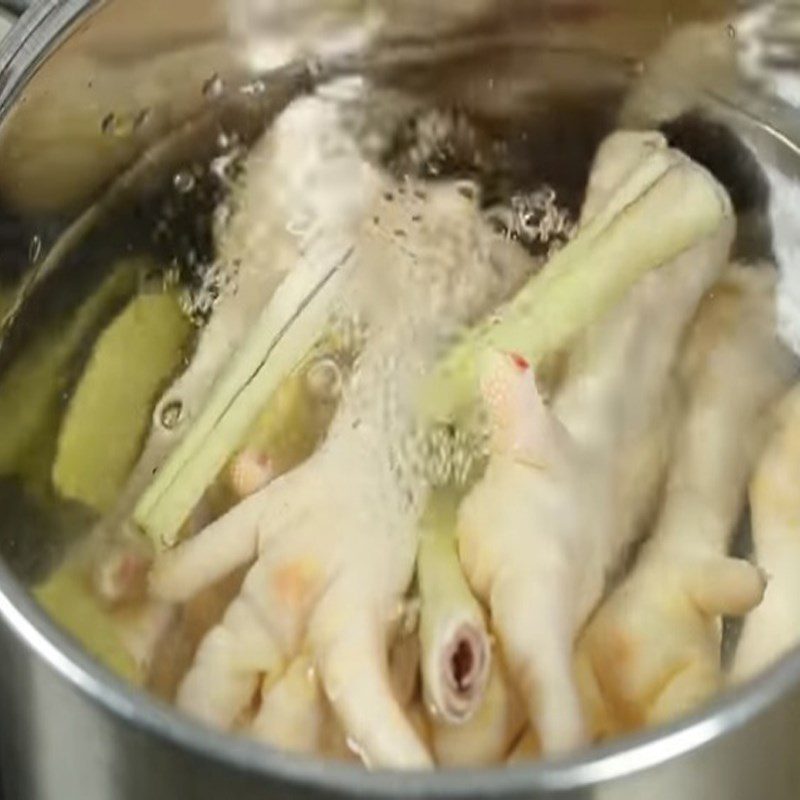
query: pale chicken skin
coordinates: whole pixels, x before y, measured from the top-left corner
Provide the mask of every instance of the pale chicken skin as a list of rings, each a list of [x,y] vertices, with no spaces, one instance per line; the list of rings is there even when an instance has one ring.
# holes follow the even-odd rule
[[[766,574],[767,584],[764,600],[747,618],[737,649],[730,677],[731,682],[738,683],[753,677],[773,665],[800,642],[800,598],[798,594],[798,579],[800,575],[800,418],[800,391],[795,387],[783,401],[774,417],[775,428],[758,463],[749,488],[755,561]]]
[[[414,472],[397,474],[398,450],[414,432],[410,412],[415,380],[444,321],[469,322],[493,295],[499,300],[533,267],[526,257],[504,258],[509,244],[493,247],[494,236],[480,219],[475,203],[451,183],[414,193],[409,185],[407,203],[383,196],[365,220],[355,243],[353,301],[362,300],[373,316],[373,333],[357,363],[326,441],[307,462],[244,499],[225,516],[158,560],[150,577],[153,595],[179,603],[237,566],[256,558],[237,598],[203,642],[178,692],[178,706],[207,722],[227,730],[243,725],[255,736],[266,727],[262,719],[245,720],[254,695],[266,692],[300,648],[307,651],[327,696],[354,747],[370,766],[425,767],[432,763],[429,754],[392,693],[385,657],[395,619],[412,577],[417,549],[417,520],[425,492]]]
[[[688,328],[704,296],[726,267],[735,226],[728,196],[712,176],[653,132],[615,132],[603,142],[593,165],[578,233],[544,268],[516,242],[492,229],[483,212],[480,186],[462,181],[395,179],[364,159],[326,99],[310,95],[283,116],[252,153],[231,221],[219,231],[221,251],[237,261],[247,314],[239,320],[235,291],[224,296],[200,340],[196,358],[159,404],[187,393],[177,429],[162,437],[157,425],[113,519],[123,512],[170,439],[181,439],[137,501],[130,522],[149,538],[154,556],[147,583],[148,601],[177,616],[222,584],[227,591],[168,659],[157,660],[161,690],[184,711],[209,725],[291,751],[354,756],[370,768],[421,769],[442,765],[487,764],[562,753],[588,742],[595,720],[585,715],[573,662],[576,639],[630,550],[652,519],[670,460],[680,407],[674,374]],[[454,416],[434,415],[425,395],[440,377],[455,387]],[[690,199],[650,238],[639,228],[683,197]],[[552,357],[555,367],[546,403],[536,385]],[[451,512],[426,524],[426,512],[441,494]],[[326,395],[326,413],[311,413],[311,394]],[[267,274],[256,278],[266,251],[272,255]],[[316,282],[331,266],[332,284]]]
[[[588,741],[588,731],[573,670],[573,646],[578,633],[600,599],[607,578],[640,531],[643,518],[653,502],[666,459],[658,444],[669,403],[670,377],[684,332],[703,295],[723,270],[734,227],[729,223],[687,252],[645,277],[609,317],[592,327],[574,349],[568,374],[551,410],[543,403],[528,365],[508,355],[494,354],[484,370],[482,388],[493,431],[490,460],[485,475],[461,507],[459,525],[461,560],[473,588],[490,608],[493,623],[547,755],[565,751]],[[640,459],[636,471],[630,469],[633,457]]]
[[[689,403],[678,431],[663,502],[655,529],[628,577],[612,594],[589,624],[580,642],[579,663],[589,684],[595,732],[600,737],[670,720],[699,706],[722,688],[721,615],[742,616],[762,601],[766,576],[747,561],[727,557],[729,542],[742,511],[747,481],[766,435],[770,407],[786,389],[794,372],[794,361],[775,335],[774,294],[776,273],[770,267],[733,267],[703,303],[682,359],[678,385]]]

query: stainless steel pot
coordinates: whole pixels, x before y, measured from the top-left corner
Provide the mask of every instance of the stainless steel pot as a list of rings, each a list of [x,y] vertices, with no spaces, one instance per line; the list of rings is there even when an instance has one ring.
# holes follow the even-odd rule
[[[43,219],[63,232],[147,147],[189,118],[201,121],[207,101],[201,89],[213,76],[233,83],[254,69],[269,70],[270,84],[285,88],[327,69],[345,69],[367,51],[371,65],[390,72],[405,60],[412,64],[411,83],[497,115],[511,113],[534,93],[545,118],[553,97],[593,95],[610,104],[640,71],[641,62],[679,25],[700,20],[719,27],[720,42],[727,36],[723,14],[734,10],[734,3],[567,0],[435,4],[412,0],[385,4],[379,14],[371,3],[274,2],[262,23],[268,43],[232,33],[227,13],[234,1],[216,0],[48,0],[33,5],[0,49],[0,197],[12,220],[27,220],[28,231]],[[800,792],[800,651],[750,685],[726,696],[701,713],[681,722],[558,762],[498,770],[425,774],[371,774],[351,767],[299,759],[202,729],[156,701],[124,686],[94,662],[41,612],[8,565],[0,559],[0,751],[6,800],[114,800],[179,797],[248,800],[268,798],[560,798],[609,800],[693,798],[735,800],[796,798]],[[704,87],[716,99],[718,115],[731,119],[777,164],[797,142],[793,110],[725,81]],[[449,82],[426,54],[432,41],[467,67],[461,78]],[[713,53],[707,70],[688,88],[684,76],[671,76],[693,103],[703,81],[716,82]],[[509,48],[489,74],[482,47]],[[21,276],[27,289],[41,277],[43,258]],[[148,170],[138,174],[131,192],[147,185]],[[496,79],[503,87],[488,93],[479,88]],[[246,120],[253,108],[235,107]],[[542,71],[531,90],[531,70]],[[527,57],[517,61],[514,51],[521,46]]]

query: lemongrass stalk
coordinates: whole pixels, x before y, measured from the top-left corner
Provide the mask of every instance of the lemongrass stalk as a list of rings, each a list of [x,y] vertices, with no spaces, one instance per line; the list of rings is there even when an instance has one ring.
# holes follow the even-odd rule
[[[671,260],[717,230],[724,219],[733,215],[730,200],[722,187],[706,170],[664,144],[653,147],[612,193],[605,206],[591,217],[578,233],[501,311],[465,337],[440,363],[428,381],[421,400],[421,411],[431,421],[452,421],[473,399],[477,390],[478,364],[485,349],[517,351],[534,366],[546,355],[566,345],[579,332],[615,305],[632,285],[647,272]]]
[[[245,437],[245,447],[268,461],[274,475],[281,474],[295,467],[313,452],[330,423],[337,406],[342,384],[349,365],[345,363],[348,359],[341,342],[328,335],[300,365],[284,380],[273,394]],[[326,378],[325,372],[333,373]]]
[[[420,599],[420,631],[423,689],[426,702],[433,714],[452,724],[466,722],[481,704],[489,674],[491,659],[491,645],[482,608],[469,589],[458,556],[455,536],[456,498],[444,490],[432,494],[422,526],[417,564]]]
[[[329,317],[346,272],[351,251],[347,250],[313,264],[306,262],[290,273],[262,314],[241,350],[215,387],[208,402],[185,437],[167,460],[140,498],[134,510],[134,519],[153,541],[158,550],[175,544],[181,527],[200,498],[219,473],[258,417],[266,400],[312,349]]]

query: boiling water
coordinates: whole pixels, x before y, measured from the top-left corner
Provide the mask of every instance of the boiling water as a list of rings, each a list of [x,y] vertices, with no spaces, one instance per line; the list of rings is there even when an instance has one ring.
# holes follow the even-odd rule
[[[324,76],[316,63],[307,76],[321,83],[313,90],[337,111],[348,143],[331,142],[332,159],[351,146],[378,171],[392,176],[397,187],[374,201],[370,256],[336,308],[332,331],[346,356],[318,358],[306,376],[312,399],[309,417],[332,425],[332,438],[351,428],[378,450],[390,439],[390,479],[401,486],[401,515],[417,515],[425,486],[443,484],[470,485],[485,461],[484,420],[466,429],[416,430],[409,411],[421,377],[463,330],[489,314],[574,234],[592,157],[604,136],[614,128],[628,85],[642,74],[639,62],[596,60],[583,53],[549,54],[490,48],[484,60],[458,55],[437,66],[435,83],[427,60],[407,68],[391,62],[357,74]],[[168,164],[157,187],[114,209],[36,289],[8,328],[1,355],[0,398],[23,387],[58,386],[2,469],[0,500],[5,510],[0,530],[0,554],[26,582],[39,583],[104,515],[59,496],[51,475],[61,424],[95,343],[110,320],[137,294],[179,291],[182,310],[194,327],[182,366],[191,363],[192,345],[216,310],[239,293],[247,257],[262,257],[265,271],[271,269],[269,239],[229,260],[219,243],[240,212],[241,191],[251,176],[260,125],[244,131],[220,122],[208,139],[204,156]],[[769,188],[753,150],[726,121],[688,108],[661,127],[672,143],[706,166],[729,190],[740,221],[734,255],[749,260],[772,257],[773,238],[768,215]],[[48,362],[38,383],[14,371],[30,354],[49,353],[55,333],[75,319],[120,257],[145,256],[132,279],[102,303],[67,354]],[[486,242],[450,222],[445,206],[459,197],[474,204],[476,219],[499,242],[513,242],[526,250],[525,269],[494,275],[471,273],[468,268]],[[9,220],[17,272],[42,260],[64,229],[64,220]],[[151,689],[171,698],[184,654],[162,657],[150,678]],[[153,425],[168,430],[181,426],[192,398],[166,397],[153,416]],[[201,503],[191,524],[198,528],[231,500],[223,486]],[[314,243],[315,215],[299,214],[287,221],[285,234]],[[243,87],[230,87],[211,74],[205,88],[210,106]],[[366,510],[376,526],[392,527],[394,510],[383,503]],[[576,81],[543,87],[542,72],[554,74],[567,67]],[[558,360],[543,366],[544,389],[558,382]],[[266,94],[270,83],[260,78],[244,87],[247,96]],[[313,190],[335,198],[346,187],[335,182]],[[268,129],[280,108],[269,108],[260,122]],[[237,574],[221,596],[228,599],[242,577]],[[747,549],[746,520],[736,549]],[[10,414],[24,415],[19,404],[9,403]],[[388,265],[406,273],[380,273]],[[448,202],[430,205],[439,192]],[[337,404],[348,412],[334,417]]]
[[[543,120],[539,109],[507,120],[492,118],[441,98],[420,97],[400,74],[384,76],[370,92],[368,104],[357,100],[341,79],[319,89],[320,94],[339,106],[349,132],[367,158],[400,180],[461,181],[459,191],[477,197],[488,224],[502,237],[518,240],[537,260],[564,243],[572,232],[592,150],[608,126],[610,109],[594,104],[563,109],[551,119]],[[236,291],[237,263],[221,263],[216,250],[215,231],[223,230],[236,207],[236,186],[247,179],[246,156],[252,136],[221,125],[215,129],[206,159],[181,163],[165,172],[161,184],[113,213],[64,258],[31,297],[7,329],[1,357],[12,388],[14,364],[51,332],[70,320],[118,258],[140,255],[147,257],[131,290],[139,292],[179,286],[184,311],[199,331],[222,295]],[[45,438],[18,445],[19,465],[7,464],[1,488],[9,498],[3,507],[19,509],[3,516],[10,528],[0,536],[5,558],[26,579],[40,579],[59,558],[63,545],[90,527],[92,514],[80,505],[59,500],[50,483],[49,468],[54,455],[59,424],[97,336],[127,301],[126,290],[108,304],[87,329],[82,343],[49,379],[61,387],[48,408]],[[62,220],[19,220],[10,216],[6,220],[6,281],[16,278],[8,266],[19,263],[18,271],[43,261],[65,229]],[[426,454],[409,454],[417,463],[428,462],[430,470],[444,476],[455,467],[449,462],[454,451],[425,442]],[[393,199],[397,206],[408,205],[407,218],[417,217],[409,205],[420,201],[410,192]],[[442,308],[442,331],[447,298],[427,293],[427,301]],[[223,87],[216,78],[210,104],[235,87]]]
[[[490,46],[485,58],[464,60],[460,53],[437,67],[438,83],[423,82],[431,66],[425,58],[407,70],[391,62],[368,79],[369,95],[363,95],[364,78],[337,79],[317,91],[340,108],[355,142],[366,157],[401,180],[462,181],[463,192],[475,194],[487,222],[501,235],[516,240],[540,261],[572,235],[592,156],[600,140],[613,126],[627,83],[640,72],[624,63],[597,62],[593,71],[586,70],[587,56],[577,53],[551,55]],[[182,163],[164,173],[161,186],[124,207],[92,233],[29,301],[6,337],[2,356],[7,372],[19,352],[34,345],[41,327],[60,325],[117,257],[133,253],[151,254],[150,274],[140,275],[140,287],[181,285],[184,309],[197,327],[204,324],[221,294],[235,290],[237,264],[224,264],[217,257],[215,236],[234,212],[236,182],[246,181],[246,155],[253,135],[220,124],[215,128],[206,159]],[[26,469],[9,467],[0,490],[8,493],[8,507],[25,498],[18,512],[3,518],[16,529],[0,536],[4,554],[15,569],[28,578],[42,577],[61,550],[53,544],[87,528],[87,510],[56,500],[46,472],[56,446],[52,440],[30,445],[39,453],[33,491],[24,491],[32,476]],[[729,130],[698,115],[685,116],[664,128],[675,144],[706,165],[728,186],[740,216],[739,252],[747,257],[770,252],[766,211],[766,185],[749,150]],[[36,263],[57,240],[63,222],[7,218],[9,264]],[[471,458],[463,461],[465,449],[434,440],[418,444],[422,450],[411,457],[440,479],[471,473]],[[64,373],[54,377],[64,386],[52,408],[51,438],[58,432],[58,422],[103,320],[98,319]],[[541,69],[553,74],[568,69],[582,77],[567,89],[542,94]],[[212,74],[205,92],[211,104],[235,89]],[[254,82],[247,91],[258,94],[267,90],[265,82]],[[443,299],[428,295],[428,300],[445,308]],[[113,306],[104,313],[106,322],[116,312]],[[496,99],[510,93],[514,104]],[[24,446],[19,455],[31,460]]]

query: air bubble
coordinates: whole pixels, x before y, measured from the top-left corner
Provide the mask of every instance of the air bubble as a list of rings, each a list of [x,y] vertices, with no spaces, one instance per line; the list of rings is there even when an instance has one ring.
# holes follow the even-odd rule
[[[174,430],[180,422],[183,414],[183,403],[179,400],[173,400],[167,402],[161,410],[159,417],[160,424],[167,430]]]
[[[527,247],[543,246],[559,246],[574,234],[574,224],[568,211],[558,205],[555,191],[552,187],[545,185],[534,191],[513,195],[510,199],[510,203],[493,207],[487,210],[486,215],[489,222],[496,233],[519,241]]]
[[[101,120],[101,130],[103,134],[121,138],[130,136],[136,128],[141,115],[141,111],[134,114],[117,114],[111,111]]]
[[[459,194],[466,199],[471,200],[475,200],[479,191],[478,186],[473,181],[465,180],[457,181],[456,187]]]
[[[103,134],[110,135],[114,134],[117,120],[116,121],[116,116],[113,112],[106,115],[103,119],[101,123],[101,130]]]
[[[34,235],[30,241],[28,254],[29,262],[32,264],[36,264],[39,260],[42,249],[42,241],[39,235]]]
[[[306,62],[306,68],[309,76],[313,79],[318,79],[323,75],[324,69],[322,61],[317,58],[309,58]]]
[[[291,218],[286,225],[287,232],[292,236],[301,237],[307,233],[311,227],[313,220],[312,216],[307,213],[300,213]]]
[[[135,130],[137,130],[146,125],[150,118],[152,113],[150,108],[144,108],[138,112],[134,119],[133,125]]]
[[[342,392],[343,380],[340,367],[332,357],[324,357],[313,363],[309,368],[306,374],[306,384],[310,392],[318,399],[328,401],[338,399]]]
[[[633,77],[640,77],[645,73],[646,69],[645,63],[641,60],[638,59],[631,62],[629,66],[630,72]]]
[[[232,216],[233,211],[228,203],[222,202],[217,207],[215,214],[215,218],[218,224],[223,227],[227,226]]]
[[[204,96],[209,99],[214,99],[220,97],[223,93],[225,88],[223,79],[215,72],[209,79],[204,82],[202,90]]]
[[[232,168],[239,154],[237,151],[230,151],[218,156],[211,161],[210,168],[211,173],[221,181],[227,181],[231,176]]]
[[[260,79],[257,79],[240,87],[240,92],[245,95],[252,96],[257,96],[263,94],[266,90],[266,85],[264,81]]]
[[[173,176],[173,186],[180,194],[187,194],[193,190],[195,186],[195,179],[191,172],[187,170],[182,170]]]

